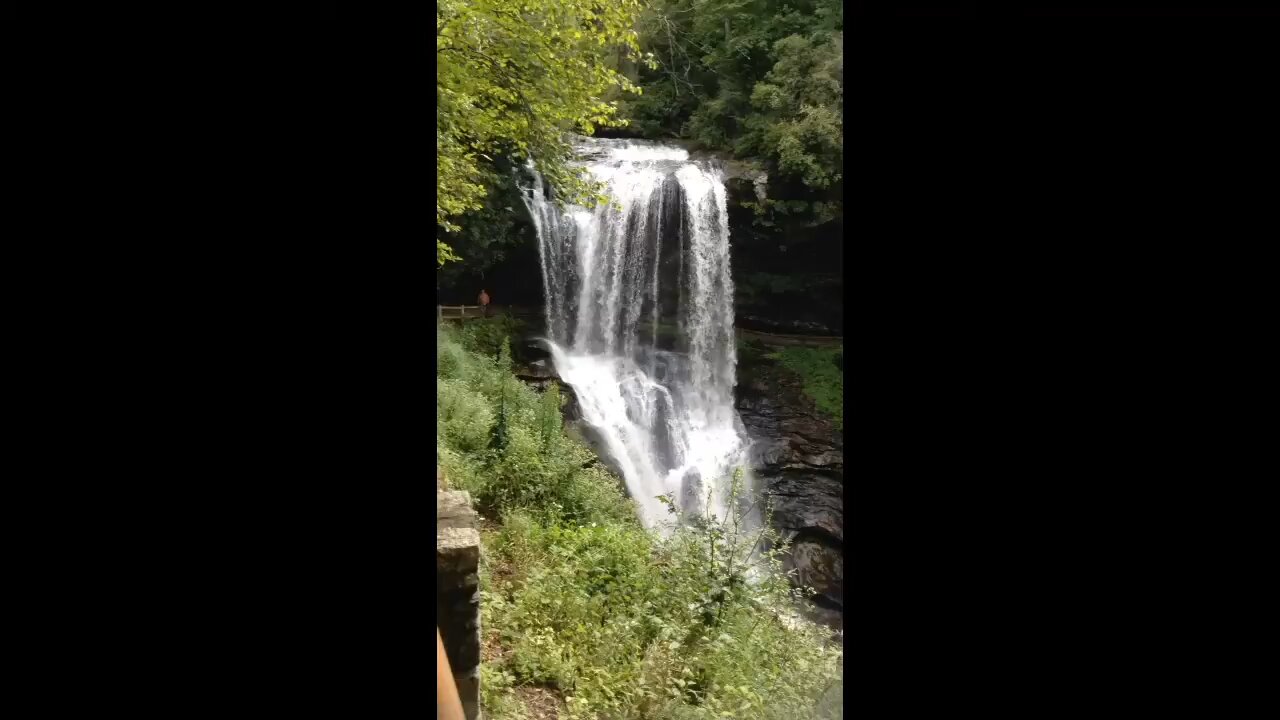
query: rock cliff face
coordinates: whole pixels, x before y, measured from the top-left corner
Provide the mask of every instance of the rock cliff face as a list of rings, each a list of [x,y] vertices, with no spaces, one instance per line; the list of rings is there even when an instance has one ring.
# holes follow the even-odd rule
[[[819,619],[842,628],[843,607],[844,499],[843,433],[803,395],[799,380],[767,360],[745,353],[740,360],[736,409],[753,440],[752,465],[758,488],[773,502],[775,527],[794,544],[786,563],[788,569],[797,569],[797,581],[818,591],[813,599]]]
[[[767,332],[832,336],[841,335],[843,321],[841,264],[844,238],[842,215],[820,222],[809,204],[785,199],[788,188],[766,184],[759,175],[727,176],[726,181],[735,290],[736,324],[740,327]],[[752,207],[766,197],[790,208],[791,215],[776,208],[759,218]]]

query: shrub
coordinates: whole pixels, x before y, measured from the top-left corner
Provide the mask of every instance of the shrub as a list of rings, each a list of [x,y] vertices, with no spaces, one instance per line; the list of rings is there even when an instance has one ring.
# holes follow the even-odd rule
[[[471,375],[473,360],[471,354],[466,351],[457,340],[455,333],[440,325],[437,329],[437,378],[444,379],[465,379]]]
[[[481,664],[480,670],[481,705],[484,709],[484,716],[493,720],[526,720],[528,716],[519,702],[511,693],[516,679],[511,672],[500,669],[489,664]]]
[[[506,314],[500,314],[489,318],[468,320],[463,323],[460,334],[461,343],[465,349],[489,358],[496,357],[500,352],[504,341],[509,342],[511,338],[519,339],[525,330],[525,323]]]
[[[437,379],[437,422],[449,447],[465,454],[482,452],[488,444],[490,432],[494,423],[494,416],[489,400],[479,393],[471,389],[465,381]]]
[[[806,621],[786,617],[786,607],[797,597],[779,568],[784,546],[765,526],[751,534],[740,533],[741,513],[729,519],[688,519],[665,540],[634,525],[590,524],[582,526],[542,525],[532,514],[510,514],[493,547],[492,562],[526,569],[520,575],[510,575],[497,594],[502,596],[496,631],[513,651],[508,665],[517,682],[545,684],[559,689],[569,701],[570,717],[647,718],[812,718],[816,700],[839,678],[839,652],[827,646],[828,632]],[[761,550],[762,541],[773,538],[773,549]]]
[[[438,439],[437,444],[437,463],[443,470],[450,488],[470,492],[473,498],[481,494],[485,475],[481,466],[474,458],[455,451],[444,442]]]
[[[517,508],[528,509],[548,521],[579,523],[598,522],[636,523],[634,507],[615,478],[593,463],[595,455],[580,441],[564,434],[559,388],[554,384],[541,394],[511,375],[509,343],[500,342],[495,358],[484,357],[463,347],[462,331],[451,328],[438,329],[438,450],[441,465],[457,487],[471,491],[480,508],[495,516]]]
[[[509,371],[509,348],[485,357],[465,348],[457,330],[443,329],[438,333],[437,460],[454,486],[471,491],[485,515],[502,518],[501,530],[484,534],[480,577],[482,625],[488,641],[504,649],[500,657],[482,664],[484,712],[501,720],[517,720],[525,715],[514,688],[523,683],[553,687],[567,702],[567,717],[617,719],[814,718],[817,699],[839,676],[839,651],[827,645],[827,631],[790,615],[787,608],[799,597],[781,571],[780,558],[787,548],[772,532],[767,518],[750,534],[742,532],[745,510],[728,518],[680,517],[669,501],[675,527],[663,537],[644,529],[619,483],[582,442],[565,435],[556,385],[541,394],[516,380]],[[741,474],[732,482],[731,501],[743,493]]]

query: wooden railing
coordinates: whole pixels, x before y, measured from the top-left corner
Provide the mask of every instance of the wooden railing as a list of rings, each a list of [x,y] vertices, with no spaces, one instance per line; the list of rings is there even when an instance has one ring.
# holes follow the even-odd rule
[[[472,318],[481,318],[485,316],[483,306],[463,306],[437,306],[439,320],[462,320]]]

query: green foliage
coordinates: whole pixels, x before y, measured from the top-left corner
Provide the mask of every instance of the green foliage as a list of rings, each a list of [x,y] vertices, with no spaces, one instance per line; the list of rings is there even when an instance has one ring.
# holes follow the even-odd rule
[[[464,278],[475,273],[482,273],[507,257],[517,243],[530,241],[516,221],[523,208],[523,201],[516,180],[516,176],[507,163],[496,157],[495,166],[486,183],[487,192],[477,207],[450,219],[458,228],[451,232],[437,226],[437,237],[460,259],[465,257],[465,263],[451,261],[437,270],[437,284],[443,287],[459,287]]]
[[[471,491],[485,515],[503,519],[500,531],[484,533],[481,565],[482,623],[487,640],[504,651],[482,665],[482,704],[487,715],[500,720],[529,718],[514,688],[531,684],[548,687],[567,702],[567,718],[633,720],[785,719],[838,717],[817,710],[820,696],[839,681],[841,651],[829,642],[829,632],[791,614],[789,609],[803,593],[792,589],[780,565],[786,546],[771,530],[767,516],[760,530],[743,533],[744,510],[726,518],[683,518],[669,534],[660,536],[643,528],[618,482],[596,463],[592,452],[564,432],[559,387],[553,384],[541,394],[516,380],[505,366],[503,342],[481,354],[464,346],[464,330],[437,329],[438,459],[454,487]],[[501,447],[489,447],[489,432],[500,416],[506,416],[506,441]],[[738,473],[731,489],[731,506],[742,508],[742,475]]]
[[[511,693],[516,680],[513,673],[498,668],[490,664],[481,664],[480,669],[481,706],[484,710],[484,717],[494,720],[527,720],[528,716],[521,704]]]
[[[495,157],[535,158],[540,170],[563,199],[584,203],[599,197],[599,189],[568,164],[572,152],[564,134],[575,131],[590,135],[596,127],[624,124],[614,103],[606,99],[611,91],[641,92],[615,68],[618,51],[635,61],[640,61],[634,24],[641,7],[641,0],[438,0],[437,5],[437,194],[437,226],[450,233],[458,231],[457,216],[483,208],[487,187],[495,184]],[[438,266],[458,258],[447,241],[438,238]]]
[[[739,385],[741,385],[744,377],[743,373],[753,366],[761,362],[766,356],[769,350],[765,345],[756,339],[740,335],[736,342],[736,351],[738,362]]]
[[[641,45],[654,54],[656,67],[642,70],[638,78],[645,95],[625,101],[623,112],[648,137],[687,137],[707,147],[765,161],[772,185],[794,183],[800,192],[784,202],[798,203],[815,216],[814,223],[825,222],[840,214],[843,151],[843,13],[839,0],[654,0],[640,19]],[[755,208],[761,215],[778,209],[771,200]]]
[[[838,429],[843,430],[843,371],[840,364],[842,360],[843,345],[824,348],[798,347],[785,347],[765,357],[776,361],[800,377],[805,394],[812,399],[818,408],[833,418]]]
[[[636,523],[633,505],[621,490],[618,481],[594,464],[595,456],[582,442],[563,434],[558,388],[541,395],[511,374],[510,345],[506,337],[495,341],[492,328],[479,335],[467,331],[480,323],[469,323],[461,330],[443,327],[437,330],[437,450],[440,464],[455,487],[471,492],[482,508],[495,515],[520,507],[555,521]],[[497,345],[497,358],[488,353]],[[550,439],[552,427],[558,435]]]
[[[562,435],[563,427],[561,412],[562,402],[558,383],[552,382],[542,395],[539,410],[539,426],[543,448],[547,452],[554,452]]]
[[[840,652],[828,643],[828,632],[784,611],[798,596],[781,571],[780,558],[786,547],[768,529],[744,534],[740,514],[728,519],[699,518],[662,539],[634,525],[546,525],[520,512],[508,516],[486,559],[491,566],[515,569],[486,590],[482,598],[483,626],[513,652],[504,664],[518,681],[555,687],[567,698],[570,718],[770,718],[825,717],[814,712],[817,699],[838,680]],[[765,540],[773,541],[771,549],[761,550]]]
[[[632,130],[641,137],[653,139],[682,137],[680,132],[686,120],[697,108],[698,96],[686,89],[682,91],[679,83],[655,83],[645,86],[643,95],[619,100],[620,111],[628,116]]]
[[[496,361],[496,366],[499,371],[510,374],[512,367],[512,356],[509,336],[504,336],[501,341],[498,357]]]
[[[740,303],[768,302],[773,296],[807,292],[813,289],[815,278],[795,273],[782,275],[770,273],[757,272],[755,273],[745,273],[735,278],[735,296]]]
[[[502,351],[503,343],[507,342],[507,353],[510,358],[510,339],[522,337],[526,324],[512,316],[504,314],[499,314],[488,318],[467,320],[463,322],[459,336],[463,349],[489,357],[498,356]]]
[[[494,415],[486,398],[471,388],[463,380],[437,378],[437,424],[442,430],[447,446],[461,453],[477,453],[487,447],[490,433],[494,425]]]
[[[758,115],[747,122],[755,132],[743,140],[742,150],[763,152],[771,159],[782,174],[798,178],[809,188],[826,189],[841,179],[843,158],[842,115],[842,89],[843,83],[842,32],[810,37],[791,35],[777,41],[772,48],[776,63],[763,80],[755,85],[751,95],[751,105]]]
[[[506,389],[509,384],[505,375],[500,375],[501,389],[497,421],[494,425],[490,438],[489,447],[499,454],[504,455],[509,443],[510,433],[510,414],[508,410]],[[504,369],[500,360],[497,366],[500,371]]]

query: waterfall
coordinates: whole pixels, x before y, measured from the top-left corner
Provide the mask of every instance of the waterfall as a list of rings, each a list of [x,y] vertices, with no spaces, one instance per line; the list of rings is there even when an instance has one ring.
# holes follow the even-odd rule
[[[691,161],[686,150],[656,143],[583,139],[577,145],[583,165],[593,178],[606,183],[613,203],[590,210],[573,206],[559,210],[541,177],[531,168],[532,183],[523,194],[538,236],[549,346],[559,376],[574,389],[584,416],[621,472],[646,526],[657,527],[668,517],[657,496],[670,494],[685,511],[726,517],[726,495],[734,468],[746,466],[747,437],[734,407],[736,352],[726,191],[720,171],[706,163]]]

